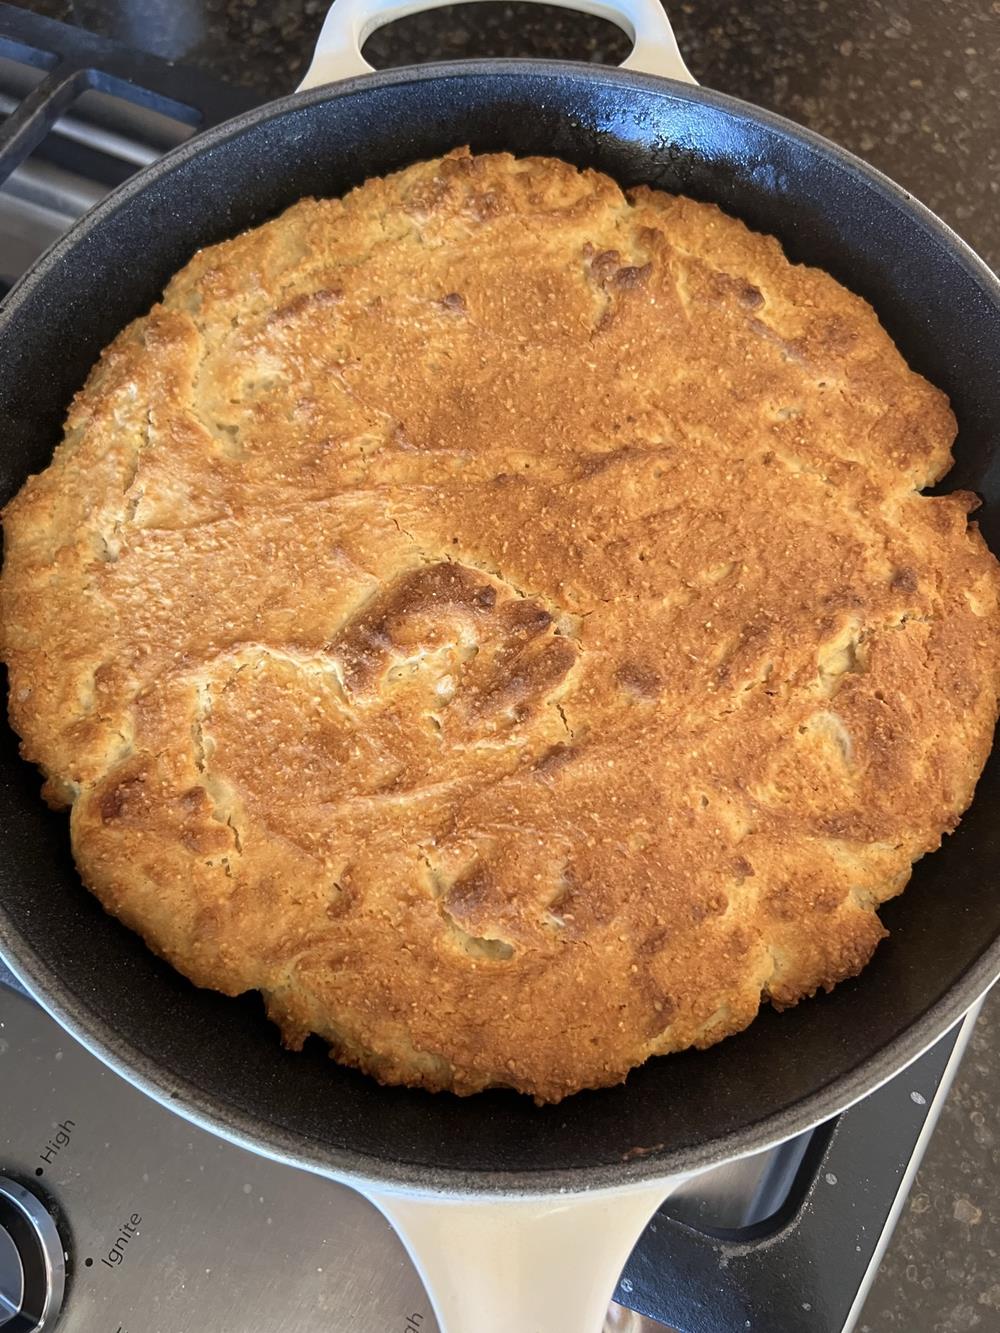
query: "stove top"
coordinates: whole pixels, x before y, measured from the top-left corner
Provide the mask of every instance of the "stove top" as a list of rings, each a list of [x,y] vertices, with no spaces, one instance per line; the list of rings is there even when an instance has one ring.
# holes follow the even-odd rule
[[[0,968],[0,1331],[15,1333],[56,1326],[65,1333],[282,1333],[430,1333],[438,1327],[419,1280],[395,1234],[369,1203],[337,1182],[258,1157],[187,1123],[139,1093],[67,1036]],[[770,1151],[703,1173],[672,1197],[646,1230],[624,1271],[605,1331],[648,1333],[668,1327],[687,1333],[844,1333],[855,1320],[972,1028],[973,1014],[895,1080],[833,1121]],[[258,99],[190,70],[0,3],[0,294],[85,210],[134,171],[204,126],[238,113]]]
[[[358,1194],[335,1181],[260,1157],[190,1124],[140,1093],[75,1042],[9,978],[0,989],[0,1330],[21,1333],[58,1322],[59,1333],[255,1333],[435,1333],[437,1325],[423,1288],[401,1244],[377,1210]],[[971,1016],[897,1079],[835,1120],[769,1151],[705,1172],[669,1200],[643,1235],[626,1268],[607,1318],[606,1333],[653,1333],[668,1326],[686,1333],[838,1333],[851,1327],[950,1083],[973,1021]],[[54,1308],[44,1325],[35,1324],[47,1298]],[[20,1324],[10,1314],[16,1308],[36,1312]]]

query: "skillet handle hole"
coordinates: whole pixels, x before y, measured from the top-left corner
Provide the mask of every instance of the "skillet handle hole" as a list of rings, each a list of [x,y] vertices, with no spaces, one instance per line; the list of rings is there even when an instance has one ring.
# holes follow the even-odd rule
[[[562,59],[617,66],[629,56],[633,45],[630,39],[614,22],[560,7],[517,0],[480,0],[472,4],[456,4],[403,17],[375,30],[364,44],[363,56],[376,70],[436,61],[505,57]]]

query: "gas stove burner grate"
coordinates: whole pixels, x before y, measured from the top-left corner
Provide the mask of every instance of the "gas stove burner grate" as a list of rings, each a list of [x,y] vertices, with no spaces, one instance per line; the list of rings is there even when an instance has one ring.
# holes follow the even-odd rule
[[[0,295],[85,211],[137,169],[161,156],[195,132],[231,117],[261,101],[258,95],[221,83],[205,73],[128,47],[27,11],[0,2],[0,238]]]
[[[220,84],[202,73],[120,45],[79,28],[71,27],[4,3],[0,7],[0,56],[44,72],[42,77],[0,127],[0,181],[4,181],[52,130],[60,116],[87,90],[96,90],[197,128],[224,120],[260,99]]]

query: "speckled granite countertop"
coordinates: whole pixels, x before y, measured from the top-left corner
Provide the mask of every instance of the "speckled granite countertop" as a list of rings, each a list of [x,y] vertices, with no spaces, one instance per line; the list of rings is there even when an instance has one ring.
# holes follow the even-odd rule
[[[686,62],[699,81],[778,111],[845,145],[897,180],[953,226],[996,269],[1000,263],[1000,0],[676,0],[668,6]],[[966,1333],[999,1333],[1000,1318],[1000,990],[989,1000],[859,1324],[860,1333]],[[304,70],[327,6],[322,0],[33,0],[26,6],[185,61],[272,96],[292,90]],[[376,65],[399,65],[422,60],[496,55],[559,57],[614,63],[627,55],[629,42],[610,25],[560,11],[491,1],[463,14],[450,9],[410,18],[372,38],[365,53]]]

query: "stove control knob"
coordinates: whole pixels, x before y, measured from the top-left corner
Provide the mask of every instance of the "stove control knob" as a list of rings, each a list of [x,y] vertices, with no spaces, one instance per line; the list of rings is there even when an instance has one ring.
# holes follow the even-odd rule
[[[14,1181],[0,1175],[0,1333],[38,1333],[52,1329],[61,1306],[65,1274],[63,1245],[52,1217],[42,1202],[32,1193]]]

